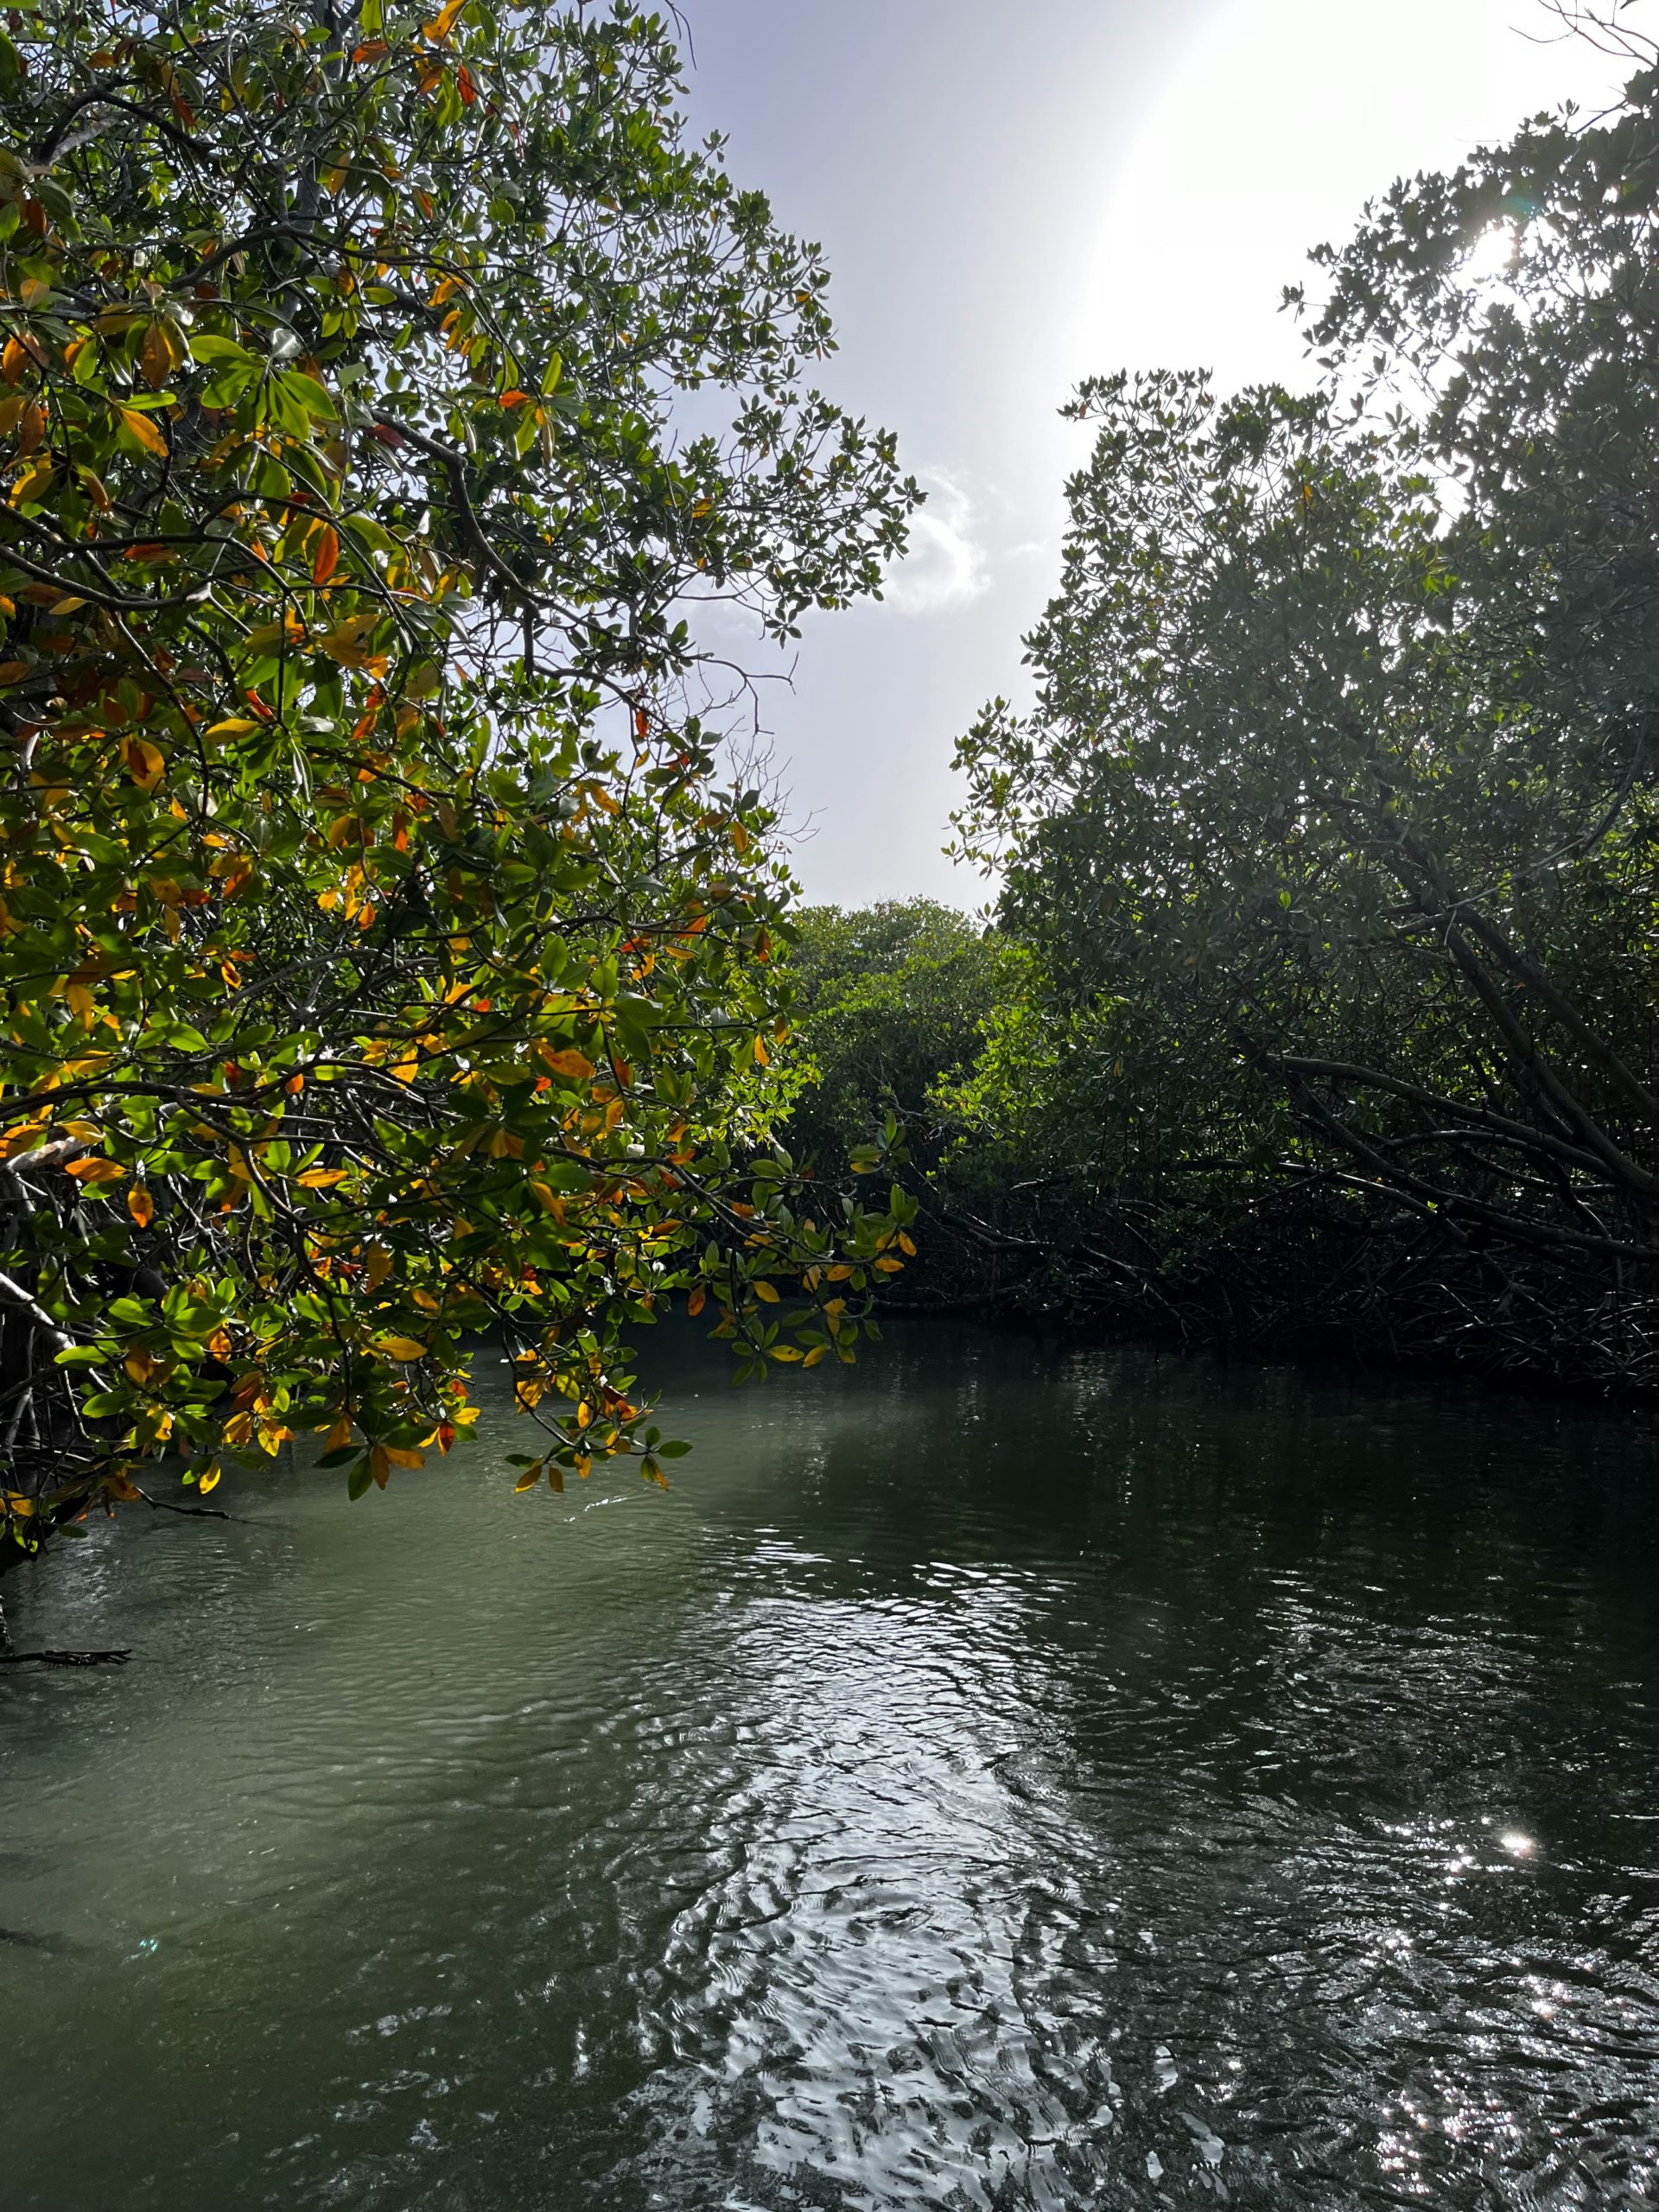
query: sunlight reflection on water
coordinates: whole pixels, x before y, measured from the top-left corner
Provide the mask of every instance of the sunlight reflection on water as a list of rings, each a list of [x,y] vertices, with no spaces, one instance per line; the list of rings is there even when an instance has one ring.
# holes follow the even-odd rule
[[[0,1925],[56,1947],[7,1946],[14,2105],[0,2196],[10,2212],[224,2212],[231,2205],[501,2212],[1071,2208],[1637,2207],[1659,2202],[1659,1672],[1650,1447],[1614,1425],[1451,1395],[1395,1395],[915,1327],[849,1378],[798,1377],[757,1397],[711,1391],[707,1353],[671,1339],[664,1358],[674,1427],[700,1444],[670,1496],[514,1499],[486,1456],[512,1447],[500,1421],[472,1465],[350,1507],[326,1477],[248,1484],[231,1525],[118,1522],[11,1598],[29,1640],[134,1644],[125,1676],[17,1675],[0,1685]]]

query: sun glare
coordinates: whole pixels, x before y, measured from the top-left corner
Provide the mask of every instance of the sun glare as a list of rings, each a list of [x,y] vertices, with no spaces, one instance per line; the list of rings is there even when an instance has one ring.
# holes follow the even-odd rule
[[[1503,276],[1509,272],[1517,242],[1514,226],[1507,221],[1492,225],[1478,237],[1464,259],[1464,274],[1472,283],[1483,283]]]

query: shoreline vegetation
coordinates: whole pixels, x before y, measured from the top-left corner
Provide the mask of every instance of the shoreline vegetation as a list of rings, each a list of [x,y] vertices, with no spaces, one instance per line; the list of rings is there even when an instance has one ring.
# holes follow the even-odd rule
[[[1370,207],[1349,245],[1314,255],[1320,296],[1287,296],[1310,334],[1310,389],[1217,395],[1196,372],[1094,379],[1071,410],[1098,427],[1093,455],[1071,480],[1061,587],[1027,643],[1033,707],[992,702],[960,744],[956,855],[1001,880],[991,927],[922,903],[803,918],[804,1048],[823,1070],[796,1116],[830,1159],[864,1111],[888,1103],[908,1135],[941,1300],[1059,1313],[1082,1324],[1248,1353],[1341,1353],[1649,1401],[1659,1387],[1659,79],[1651,46],[1599,27],[1639,67],[1605,113],[1541,118],[1452,173],[1403,181]]]
[[[791,1145],[831,1165],[885,1114],[893,1120],[918,1208],[918,1258],[877,1310],[979,1319],[1278,1364],[1453,1376],[1558,1394],[1650,1405],[1659,1384],[1646,1356],[1656,1279],[1627,1262],[1601,1270],[1598,1247],[1471,1235],[1455,1215],[1423,1235],[1420,1209],[1398,1208],[1388,1184],[1319,1172],[1327,1122],[1312,1116],[1302,1143],[1268,1166],[1223,1158],[1172,1159],[1161,1184],[1125,1188],[1078,1142],[1083,1107],[1023,1046],[1043,1013],[1036,963],[995,925],[930,900],[895,900],[866,909],[805,908],[797,955],[798,1100],[782,1132]],[[1073,1164],[1055,1165],[1054,1135],[1071,1140]]]

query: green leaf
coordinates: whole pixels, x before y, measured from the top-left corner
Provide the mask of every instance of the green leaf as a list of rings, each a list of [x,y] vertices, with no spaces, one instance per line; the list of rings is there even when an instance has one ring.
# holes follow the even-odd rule
[[[339,410],[334,398],[322,385],[306,372],[297,370],[287,370],[273,380],[275,386],[284,397],[292,397],[306,415],[327,421],[339,420]]]

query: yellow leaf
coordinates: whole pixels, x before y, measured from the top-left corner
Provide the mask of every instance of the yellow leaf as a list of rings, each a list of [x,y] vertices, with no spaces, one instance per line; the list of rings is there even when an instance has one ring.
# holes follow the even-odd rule
[[[316,649],[344,667],[363,667],[368,663],[368,640],[381,616],[377,609],[348,617],[328,633],[314,640]]]
[[[830,1347],[826,1345],[821,1344],[815,1347],[806,1354],[804,1363],[804,1367],[810,1368],[817,1364],[827,1356]]]
[[[753,1041],[753,1055],[757,1063],[763,1068],[769,1065],[769,1056],[763,1039],[757,1034]]]
[[[416,1340],[404,1336],[388,1335],[374,1339],[374,1348],[385,1357],[395,1361],[409,1363],[423,1359],[427,1355],[427,1348]]]
[[[392,1267],[392,1255],[385,1246],[375,1245],[369,1248],[366,1258],[365,1280],[369,1291],[376,1290],[391,1273]]]
[[[154,1217],[155,1209],[153,1197],[143,1185],[135,1185],[129,1190],[127,1203],[130,1214],[136,1224],[142,1228],[148,1228]]]
[[[581,1080],[591,1077],[595,1072],[594,1064],[581,1052],[573,1049],[554,1051],[543,1046],[541,1049],[541,1056],[547,1066],[554,1072]]]
[[[23,472],[13,485],[10,496],[11,505],[18,507],[35,499],[50,484],[54,474],[54,466],[48,456],[35,462]]]
[[[328,1431],[323,1448],[327,1453],[347,1448],[353,1441],[353,1423],[349,1415],[341,1414]]]
[[[902,1271],[904,1262],[900,1260],[885,1256],[875,1260],[874,1265],[876,1270],[887,1274]]]
[[[211,1491],[221,1479],[222,1469],[216,1465],[207,1471],[200,1477],[197,1486],[200,1492],[205,1494]]]
[[[301,1188],[322,1189],[329,1187],[346,1179],[349,1171],[345,1169],[314,1167],[302,1173],[298,1179]]]
[[[840,1281],[850,1279],[855,1271],[851,1266],[843,1264],[832,1268],[827,1271],[827,1280],[830,1281]]]
[[[768,1355],[775,1361],[787,1363],[802,1361],[803,1353],[793,1346],[781,1345],[772,1347]]]
[[[536,1487],[540,1482],[543,1470],[543,1463],[538,1461],[522,1474],[514,1485],[515,1494],[525,1492]]]
[[[383,1447],[386,1459],[393,1465],[417,1469],[424,1465],[424,1455],[422,1451],[388,1445]]]
[[[423,26],[423,34],[429,41],[437,42],[448,37],[467,0],[446,0],[446,3],[435,19]]]
[[[123,740],[122,751],[129,772],[143,790],[152,790],[161,779],[165,766],[164,757],[158,748],[146,741],[134,735]]]
[[[913,1242],[907,1233],[901,1232],[898,1240],[901,1251],[910,1256],[915,1256],[917,1249]]]
[[[170,457],[167,441],[157,425],[149,414],[135,409],[122,408],[118,410],[123,425],[133,438],[147,451],[163,461]]]
[[[387,1452],[384,1446],[375,1446],[370,1455],[371,1473],[377,1485],[384,1489],[388,1482],[391,1464]]]
[[[779,1293],[773,1285],[765,1281],[757,1281],[753,1287],[757,1297],[766,1303],[779,1302]]]

